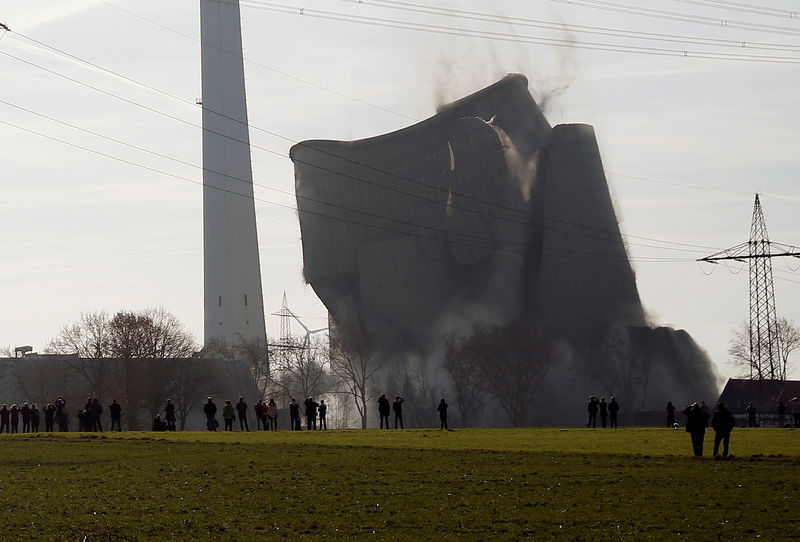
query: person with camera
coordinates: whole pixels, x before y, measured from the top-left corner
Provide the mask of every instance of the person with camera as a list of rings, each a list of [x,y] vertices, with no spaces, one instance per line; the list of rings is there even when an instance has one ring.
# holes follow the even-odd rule
[[[735,421],[733,415],[725,407],[723,402],[718,402],[711,420],[711,425],[715,432],[714,449],[712,454],[716,457],[718,454],[720,441],[723,443],[723,457],[728,457],[730,434],[735,425]]]

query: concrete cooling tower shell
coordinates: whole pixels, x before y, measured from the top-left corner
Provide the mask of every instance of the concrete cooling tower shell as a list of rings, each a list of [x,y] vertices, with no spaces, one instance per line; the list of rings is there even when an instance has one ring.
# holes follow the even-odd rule
[[[305,276],[342,330],[356,327],[376,344],[376,355],[388,360],[376,384],[384,387],[408,379],[408,370],[423,375],[445,391],[452,385],[440,369],[443,336],[448,333],[469,337],[477,325],[521,327],[544,335],[551,344],[546,378],[531,396],[545,398],[551,409],[538,409],[527,418],[528,423],[566,423],[583,416],[585,395],[617,395],[624,409],[652,408],[665,397],[683,397],[674,390],[700,397],[713,397],[714,383],[708,360],[685,332],[648,326],[610,196],[594,131],[590,125],[562,125],[551,128],[528,91],[525,76],[510,75],[493,85],[441,108],[433,117],[392,133],[356,141],[307,140],[292,147]],[[483,423],[497,423],[505,414],[491,407]]]

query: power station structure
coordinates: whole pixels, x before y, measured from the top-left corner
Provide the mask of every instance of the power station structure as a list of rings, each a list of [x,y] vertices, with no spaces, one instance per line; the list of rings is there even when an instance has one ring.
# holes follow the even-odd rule
[[[295,145],[289,153],[295,165],[296,193],[303,246],[304,274],[343,334],[356,328],[383,357],[379,389],[409,395],[402,383],[421,379],[427,392],[434,388],[452,397],[453,389],[442,368],[445,336],[469,337],[477,326],[499,326],[540,332],[549,352],[544,378],[530,394],[531,402],[548,406],[528,412],[525,423],[570,423],[584,414],[587,395],[615,395],[626,411],[662,410],[667,401],[710,399],[718,393],[709,360],[686,332],[651,326],[647,321],[610,196],[593,128],[582,124],[550,126],[529,92],[527,77],[513,73],[493,85],[440,108],[431,118],[391,133],[357,141],[310,140]],[[490,401],[482,424],[504,424],[497,401]]]
[[[770,241],[759,195],[755,194],[749,241],[745,242],[698,260],[715,264],[721,261],[730,261],[747,262],[749,267],[749,342],[750,380],[766,380],[777,382],[785,380],[785,376],[780,358],[780,339],[773,283],[772,258],[783,257],[793,257],[800,258],[800,248],[790,245]]]
[[[243,63],[239,0],[200,0],[201,30],[203,170],[204,325],[204,341],[221,340],[232,346],[242,341],[266,345],[266,331],[257,236]]]

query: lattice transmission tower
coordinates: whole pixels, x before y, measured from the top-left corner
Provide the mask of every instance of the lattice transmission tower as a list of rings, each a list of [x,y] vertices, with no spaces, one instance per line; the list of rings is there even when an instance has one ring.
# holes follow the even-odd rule
[[[749,263],[749,302],[750,306],[749,333],[750,380],[784,380],[780,356],[780,343],[773,283],[772,258],[789,256],[800,257],[800,248],[770,241],[758,193],[756,193],[750,232],[750,240],[717,253],[697,260],[712,263],[727,260]]]

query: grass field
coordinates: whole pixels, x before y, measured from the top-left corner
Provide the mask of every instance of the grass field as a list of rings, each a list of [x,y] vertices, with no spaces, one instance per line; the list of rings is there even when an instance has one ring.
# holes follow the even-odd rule
[[[533,428],[521,429],[212,433],[155,433],[2,435],[0,471],[0,540],[271,540],[278,539],[515,540],[800,540],[800,430],[735,429],[731,441],[732,460],[716,461],[710,457],[713,432],[706,435],[706,458],[693,459],[687,432],[652,428],[605,430]]]

